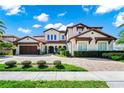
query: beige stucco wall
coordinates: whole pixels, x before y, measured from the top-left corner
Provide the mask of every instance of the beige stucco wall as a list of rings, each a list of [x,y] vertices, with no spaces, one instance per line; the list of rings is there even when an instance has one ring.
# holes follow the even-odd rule
[[[45,34],[45,39],[47,42],[47,37],[49,34],[51,39],[51,35],[56,35],[57,37],[56,41],[57,40],[59,40],[60,39],[59,32],[58,32],[54,30],[51,30],[47,31],[43,34]],[[53,37],[54,39],[54,36]]]
[[[25,38],[23,39],[17,42],[20,42],[18,43],[23,42],[28,43],[28,42],[32,43],[35,42],[33,43],[37,42],[37,41],[30,38]]]
[[[82,33],[88,30],[85,26],[84,29],[78,29],[78,32],[76,27],[73,28],[68,28],[68,31],[66,36],[68,41],[69,37],[70,38],[79,34],[79,32]]]
[[[55,34],[57,36],[56,41],[58,40],[62,40],[62,35],[64,35],[64,33],[59,33],[61,32],[51,29],[48,31],[44,32],[45,36],[45,40],[47,41],[47,36],[49,35],[51,39],[51,35],[53,35],[53,39]],[[53,41],[55,41],[54,38]]]
[[[89,32],[78,37],[91,37],[92,39],[92,40],[89,44],[89,41],[78,41],[76,42],[74,38],[70,40],[70,41],[67,45],[71,54],[73,55],[75,55],[73,53],[75,52],[73,51],[78,51],[78,43],[82,42],[83,43],[87,43],[87,51],[97,51],[98,49],[98,43],[101,42],[106,42],[107,44],[107,50],[112,50],[113,49],[113,45],[114,41],[111,41],[110,43],[107,41],[98,41],[96,44],[95,39],[95,37],[107,37],[101,34],[93,31],[92,31],[90,32]],[[93,32],[94,34],[91,33]]]

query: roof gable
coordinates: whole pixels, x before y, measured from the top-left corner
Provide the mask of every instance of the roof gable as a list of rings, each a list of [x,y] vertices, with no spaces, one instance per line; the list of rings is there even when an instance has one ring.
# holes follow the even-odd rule
[[[45,32],[53,30],[52,31],[60,32],[58,30],[53,28],[50,28],[44,31]]]
[[[39,43],[42,42],[34,38],[29,36],[25,36],[25,37],[19,39],[14,42],[15,43]]]
[[[91,27],[81,23],[79,23],[77,24],[72,26],[68,26],[66,29],[65,36],[67,34],[68,30],[68,28],[75,28],[73,27],[81,28],[85,28],[86,27],[88,29],[97,29],[95,30],[100,29],[104,28],[102,27]]]
[[[116,38],[112,36],[98,30],[94,29],[90,29],[90,30],[84,32],[78,35],[74,36],[69,39],[70,40],[77,37],[81,37],[83,35],[88,33],[92,31],[98,33],[103,36],[106,37],[113,38],[111,39],[116,40]],[[98,37],[97,35],[96,37]]]

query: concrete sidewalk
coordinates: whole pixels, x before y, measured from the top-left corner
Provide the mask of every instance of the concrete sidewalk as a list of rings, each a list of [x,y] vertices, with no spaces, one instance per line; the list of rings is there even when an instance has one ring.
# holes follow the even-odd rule
[[[108,86],[113,87],[122,87],[120,88],[124,87],[124,71],[96,71],[96,72],[94,71],[92,72],[0,72],[0,80],[95,80],[106,81],[108,85]]]

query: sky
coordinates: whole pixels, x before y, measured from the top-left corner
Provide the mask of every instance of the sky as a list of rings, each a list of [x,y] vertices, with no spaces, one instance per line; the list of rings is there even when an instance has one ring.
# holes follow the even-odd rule
[[[4,6],[0,6],[0,20],[2,20],[5,24],[7,28],[5,31],[6,31],[6,34],[10,34],[15,35],[21,37],[29,35],[28,36],[42,35],[44,30],[45,30],[49,28],[55,28],[59,30],[65,30],[67,26],[71,26],[78,23],[82,23],[88,26],[98,26],[103,27],[102,31],[111,35],[118,37],[119,31],[119,29],[117,28],[120,24],[124,23],[124,6],[120,5],[110,5],[112,6],[104,5],[96,5],[98,6],[92,5],[29,5],[25,6],[21,5],[13,5],[15,6],[9,5],[2,5]]]

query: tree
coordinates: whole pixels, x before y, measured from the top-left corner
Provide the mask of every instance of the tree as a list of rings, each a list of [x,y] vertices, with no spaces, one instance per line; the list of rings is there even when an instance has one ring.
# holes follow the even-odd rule
[[[121,30],[119,34],[119,38],[116,42],[116,44],[124,44],[124,29],[122,30]],[[124,28],[124,23],[120,25],[119,26],[118,28]]]
[[[5,29],[6,28],[4,22],[0,20],[0,36],[2,36],[5,32],[4,28]]]
[[[4,54],[5,52],[6,54],[6,49],[9,50],[10,53],[13,48],[13,44],[9,42],[0,42],[0,53]]]

